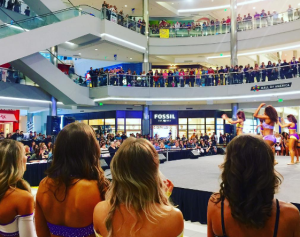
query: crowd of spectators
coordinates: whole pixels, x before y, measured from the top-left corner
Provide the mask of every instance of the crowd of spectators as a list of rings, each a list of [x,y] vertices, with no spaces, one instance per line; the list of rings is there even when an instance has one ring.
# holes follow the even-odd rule
[[[80,78],[80,84],[88,85],[91,81],[93,87],[110,85],[115,86],[155,87],[196,87],[213,86],[248,83],[271,81],[282,79],[289,79],[297,77],[300,72],[300,61],[294,57],[288,63],[284,58],[283,62],[279,59],[277,63],[269,61],[266,65],[263,61],[259,66],[256,62],[254,67],[249,64],[244,66],[240,65],[232,66],[221,66],[214,69],[211,67],[207,68],[203,67],[187,69],[186,70],[182,69],[166,70],[162,69],[153,71],[151,70],[147,73],[144,71],[138,74],[134,71],[132,72],[129,68],[126,73],[122,68],[117,68],[108,70],[100,69],[93,70],[91,67],[84,80]]]
[[[130,17],[128,14],[124,16],[123,10],[118,11],[117,7],[109,4],[104,1],[102,5],[102,9],[104,17],[108,20],[116,23],[130,29],[134,31],[136,31],[144,35],[145,35],[145,28],[146,24],[144,19],[138,19],[137,22],[135,17]]]
[[[0,0],[0,7],[2,7],[15,12],[21,13],[21,6],[23,2],[19,0],[8,0],[6,5],[6,0]],[[26,16],[30,16],[30,9],[28,5],[24,11],[24,13]]]
[[[226,33],[230,31],[231,18],[228,15],[227,18],[222,18],[222,20],[217,19],[205,20],[198,22],[191,21],[186,23],[178,21],[175,23],[169,23],[165,19],[160,21],[158,25],[156,24],[150,25],[150,27],[152,34],[159,34],[159,29],[169,29],[174,31],[175,33],[181,29],[187,29],[188,33],[192,30],[196,31],[200,31],[205,35],[216,33]],[[287,16],[287,20],[285,22],[283,14],[279,14],[275,11],[271,12],[271,11],[266,12],[263,8],[261,12],[256,12],[253,16],[249,13],[243,16],[240,14],[238,14],[237,21],[238,29],[239,31],[251,29],[255,28],[259,28],[291,21],[296,20],[300,18],[300,8],[293,9],[290,4],[286,12]]]
[[[52,235],[61,236],[91,236],[95,234],[102,236],[130,236],[133,230],[136,236],[183,236],[184,226],[184,219],[181,211],[171,204],[169,198],[172,194],[174,184],[159,171],[159,155],[150,142],[144,139],[129,138],[125,140],[116,153],[110,164],[112,180],[108,180],[100,166],[99,158],[101,151],[93,129],[84,123],[74,123],[66,126],[58,135],[53,152],[53,161],[50,167],[46,172],[46,177],[41,181],[35,200],[31,193],[30,185],[22,178],[27,167],[24,161],[24,148],[19,142],[7,139],[0,141],[0,170],[1,178],[0,193],[1,197],[0,208],[6,212],[0,214],[0,218],[9,217],[5,223],[10,223],[1,227],[8,233],[16,233],[20,236],[48,236]],[[248,135],[242,135],[235,138],[229,143],[223,164],[219,166],[222,172],[220,190],[212,195],[208,201],[207,218],[207,236],[269,236],[278,233],[285,233],[277,236],[298,237],[300,232],[300,221],[299,210],[292,204],[277,200],[274,196],[282,182],[283,176],[275,170],[274,165],[275,158],[272,149],[260,137]],[[17,219],[18,225],[10,226]],[[201,206],[197,201],[194,205]]]

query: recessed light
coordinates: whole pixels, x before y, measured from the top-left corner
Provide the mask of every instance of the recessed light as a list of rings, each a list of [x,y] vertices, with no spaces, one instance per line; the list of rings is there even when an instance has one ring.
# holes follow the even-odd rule
[[[124,6],[127,7],[127,5]]]
[[[99,49],[94,49],[97,51]]]
[[[132,58],[129,59],[132,60]]]
[[[254,10],[256,7],[253,7]]]
[[[300,6],[300,3],[297,4]]]
[[[172,5],[174,4],[173,2]]]
[[[81,55],[81,53],[78,53],[78,55]]]

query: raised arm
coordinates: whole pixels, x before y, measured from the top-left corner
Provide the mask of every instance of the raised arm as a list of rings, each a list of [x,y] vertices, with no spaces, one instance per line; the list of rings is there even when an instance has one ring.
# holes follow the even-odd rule
[[[293,125],[293,123],[289,122],[291,123],[285,123],[284,119],[280,119],[282,118],[278,119],[278,125],[282,128],[289,127]]]
[[[241,119],[239,119],[235,121],[231,120],[233,119],[228,118],[228,117],[225,113],[224,115],[223,113],[222,118],[228,122],[228,123],[233,124],[241,123],[244,121]]]
[[[258,130],[259,127],[262,127],[261,123],[259,126],[258,124],[255,130]]]
[[[266,105],[265,103],[261,103],[260,105],[255,112],[253,116],[256,118],[263,119],[268,119],[269,117],[265,115],[259,115],[259,112],[262,107]]]

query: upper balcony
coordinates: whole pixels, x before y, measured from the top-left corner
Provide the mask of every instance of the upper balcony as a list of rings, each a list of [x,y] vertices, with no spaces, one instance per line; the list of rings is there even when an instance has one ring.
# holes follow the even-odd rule
[[[152,55],[191,55],[208,56],[208,54],[217,54],[230,52],[230,24],[219,22],[213,22],[213,24],[205,25],[207,24],[200,25],[196,23],[191,26],[179,27],[174,25],[169,28],[168,27],[161,30],[166,32],[168,38],[160,38],[159,29],[156,27],[150,29],[149,53]],[[254,19],[243,20],[237,23],[238,25],[238,47],[239,51],[243,51],[268,48],[281,45],[294,44],[299,43],[300,25],[300,18],[299,13],[295,11],[292,15],[292,17],[286,12],[280,14],[263,17],[258,17]]]

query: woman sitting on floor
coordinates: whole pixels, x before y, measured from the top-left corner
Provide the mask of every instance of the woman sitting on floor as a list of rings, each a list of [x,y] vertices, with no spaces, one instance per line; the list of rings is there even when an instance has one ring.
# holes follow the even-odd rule
[[[139,236],[156,237],[160,236],[165,237],[175,237],[179,236],[183,237],[183,217],[181,212],[170,204],[168,197],[173,184],[168,180],[164,180],[160,174],[158,153],[150,142],[144,139],[127,138],[124,142],[114,157],[111,164],[112,181],[110,189],[107,195],[107,199],[96,206],[94,213],[94,225],[96,236],[111,237]]]
[[[281,176],[274,170],[274,154],[270,146],[257,136],[245,135],[240,135],[232,140],[227,147],[227,153],[223,167],[221,188],[219,193],[212,196],[208,205],[208,237],[248,237],[252,236],[281,237],[300,237],[300,218],[299,211],[294,205],[274,199],[274,194],[281,183]]]
[[[106,191],[108,188],[108,181],[104,178],[104,173],[99,164],[100,152],[100,148],[95,136],[94,131],[91,127],[83,123],[79,123],[75,122],[68,125],[59,133],[56,139],[52,165],[46,172],[48,176],[41,181],[36,198],[36,208],[35,223],[38,236],[45,237],[49,236],[80,237],[94,236],[93,223],[93,211],[97,203],[104,200]]]
[[[34,201],[29,184],[22,178],[26,169],[26,164],[27,158],[25,155],[24,147],[22,143],[12,140],[5,139],[0,142],[0,178],[1,176],[0,185],[0,224],[0,236],[10,236],[31,237],[35,237],[36,235],[34,228],[33,217],[34,205]]]

